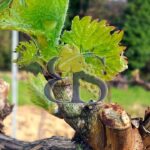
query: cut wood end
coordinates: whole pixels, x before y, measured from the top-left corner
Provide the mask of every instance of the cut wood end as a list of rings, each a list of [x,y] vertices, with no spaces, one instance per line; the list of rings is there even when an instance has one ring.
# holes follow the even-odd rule
[[[105,104],[100,111],[100,118],[101,120],[107,127],[119,130],[123,130],[129,128],[131,125],[131,121],[128,115],[124,109],[120,106],[116,104]]]

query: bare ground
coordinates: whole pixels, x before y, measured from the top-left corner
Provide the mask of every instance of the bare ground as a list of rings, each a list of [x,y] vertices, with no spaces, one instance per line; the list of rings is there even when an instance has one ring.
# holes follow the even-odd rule
[[[44,138],[49,138],[49,137],[58,135],[59,136],[64,136],[68,138],[70,138],[73,136],[74,132],[74,130],[62,120],[59,119],[49,114],[43,110],[42,110],[39,108],[32,106],[22,106],[18,108],[17,120],[18,124],[17,129],[17,139],[27,141],[32,141]],[[6,134],[7,135],[11,136],[12,132],[11,133],[12,125],[11,127],[12,121],[12,115],[8,116],[4,122],[5,127],[4,130]]]

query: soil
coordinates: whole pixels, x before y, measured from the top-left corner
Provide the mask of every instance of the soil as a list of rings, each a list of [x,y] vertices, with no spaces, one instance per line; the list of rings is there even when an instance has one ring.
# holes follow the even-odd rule
[[[52,136],[63,136],[68,138],[72,138],[74,134],[74,130],[67,124],[66,124],[64,120],[59,119],[51,115],[45,111],[37,107],[33,106],[21,106],[18,108],[17,119],[17,131],[16,138],[20,140],[27,141],[32,141],[45,138],[48,138]],[[12,114],[5,119],[4,123],[5,129],[4,127],[5,134],[11,136],[12,134]]]

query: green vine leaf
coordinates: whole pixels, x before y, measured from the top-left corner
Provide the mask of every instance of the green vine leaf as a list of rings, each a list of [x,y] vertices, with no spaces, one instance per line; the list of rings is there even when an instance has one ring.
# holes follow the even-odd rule
[[[125,47],[121,46],[120,42],[122,39],[123,35],[123,31],[115,31],[115,29],[113,26],[109,26],[105,20],[100,21],[96,20],[92,21],[91,17],[88,16],[81,19],[78,16],[73,19],[71,30],[72,31],[65,31],[62,37],[62,42],[68,44],[77,46],[79,48],[80,52],[85,58],[87,64],[92,65],[92,69],[93,68],[95,73],[94,74],[105,80],[110,80],[114,78],[118,73],[126,69],[127,67],[127,63],[126,59],[123,55],[123,53],[125,49]]]
[[[61,49],[59,57],[58,64],[57,66],[59,71],[64,72],[68,72],[72,73],[81,71],[84,66],[85,62],[84,63],[84,58],[81,54],[79,49],[77,47],[68,45],[64,45],[66,46],[61,47]]]
[[[32,75],[34,74],[29,74],[28,77],[29,77],[28,81],[29,91],[31,98],[32,102],[36,105],[43,108],[44,109],[52,113],[53,111],[54,113],[55,108],[55,104],[48,100],[43,91],[44,88],[47,82],[45,78],[44,78],[42,74],[38,74],[37,76]]]
[[[16,49],[16,52],[19,52],[19,56],[17,60],[17,63],[21,66],[29,65],[30,64],[36,62],[38,58],[37,57],[37,53],[38,51],[36,45],[35,46],[34,42],[30,41],[28,42],[20,42],[20,43]]]
[[[7,0],[7,5],[3,2],[4,3],[0,3],[0,29],[3,30],[15,30],[23,32],[31,36],[36,40],[37,44],[41,50],[43,55],[43,58],[48,61],[52,56],[51,57],[51,52],[56,50],[56,48],[58,44],[64,23],[68,6],[69,0],[25,0],[25,5],[19,2],[21,0]]]

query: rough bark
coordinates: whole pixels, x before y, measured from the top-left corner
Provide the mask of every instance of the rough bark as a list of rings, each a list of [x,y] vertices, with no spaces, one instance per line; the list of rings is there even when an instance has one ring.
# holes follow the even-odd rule
[[[145,113],[145,118],[136,118],[132,119],[126,112],[126,111],[116,104],[95,103],[83,104],[85,103],[62,103],[57,104],[59,105],[59,113],[57,113],[57,116],[64,119],[76,132],[74,137],[71,141],[62,137],[55,137],[38,141],[32,142],[24,142],[13,139],[4,135],[0,134],[0,149],[7,150],[22,150],[20,149],[29,150],[42,150],[46,149],[53,150],[75,150],[73,149],[82,150],[80,149],[89,150],[146,150],[150,150],[150,108],[147,109]],[[6,101],[7,95],[8,90],[6,84],[4,82],[0,82],[1,93],[4,92],[1,96],[0,102],[2,99],[5,104],[1,103],[0,112],[1,112],[0,116],[1,122],[10,112],[12,106],[9,107],[9,112],[5,107],[7,103]]]
[[[61,137],[54,137],[33,142],[25,142],[16,140],[6,136],[0,133],[0,149],[7,150],[22,150],[20,149],[29,150],[42,150],[46,149],[53,150],[78,150],[82,149],[89,150],[87,149],[100,150],[150,150],[150,137],[149,133],[148,133],[143,130],[149,131],[149,117],[150,119],[149,113],[147,113],[143,122],[141,119],[137,119],[130,120],[124,110],[119,106],[115,104],[102,104],[104,105],[95,106],[91,107],[91,105],[86,108],[83,112],[80,119],[76,116],[69,116],[65,119],[76,131],[75,137],[72,141],[68,139]],[[86,110],[90,111],[91,116],[86,116]],[[98,112],[98,115],[95,115],[95,112]],[[148,109],[146,112],[150,111]],[[101,110],[98,109],[101,107]],[[86,120],[86,122],[83,121]]]
[[[145,132],[144,130],[141,130],[141,128],[145,127],[147,132],[149,132],[149,121],[147,122],[147,118],[149,118],[149,113],[147,116],[144,121],[140,119],[131,119],[125,111],[119,105],[115,104],[105,104],[98,103],[94,104],[88,104],[90,105],[79,104],[79,107],[75,108],[75,106],[73,106],[70,113],[68,112],[69,108],[65,106],[63,106],[61,114],[63,114],[65,121],[71,126],[75,129],[76,133],[75,140],[79,139],[78,138],[86,143],[94,150],[139,150],[148,149],[150,145],[150,143],[149,138],[150,134]]]
[[[66,139],[62,137],[54,137],[47,139],[45,139],[33,142],[27,142],[19,141],[15,139],[8,137],[4,135],[0,134],[0,149],[5,150],[76,150],[78,148],[78,144],[76,144],[70,140]]]

